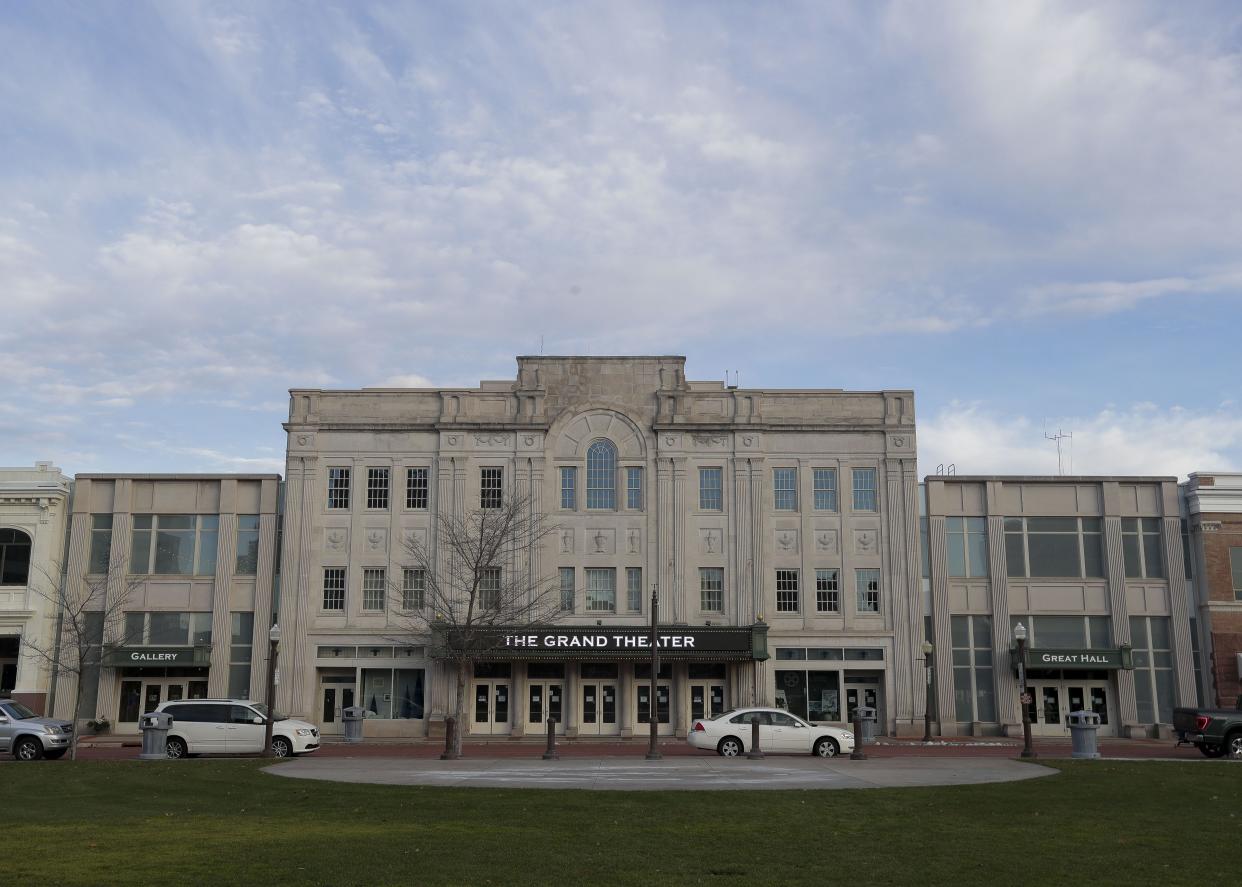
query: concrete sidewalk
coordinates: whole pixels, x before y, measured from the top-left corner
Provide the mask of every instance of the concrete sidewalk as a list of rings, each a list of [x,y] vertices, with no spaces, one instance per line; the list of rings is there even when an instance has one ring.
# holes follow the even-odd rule
[[[1056,774],[1055,770],[1037,765],[996,758],[913,758],[858,761],[797,756],[757,759],[708,757],[672,757],[657,761],[570,758],[561,760],[465,758],[453,761],[400,758],[305,758],[268,767],[265,772],[286,777],[354,783],[470,787],[617,790],[748,790],[849,789],[975,784],[1015,781]]]

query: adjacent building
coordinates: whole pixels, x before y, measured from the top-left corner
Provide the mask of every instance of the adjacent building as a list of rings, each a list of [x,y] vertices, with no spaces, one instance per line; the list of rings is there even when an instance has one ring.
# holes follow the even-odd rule
[[[436,549],[439,516],[488,507],[515,493],[527,497],[557,528],[518,568],[560,584],[562,610],[554,628],[485,656],[470,676],[468,733],[515,736],[541,731],[550,716],[568,736],[627,735],[646,731],[650,667],[637,639],[650,618],[652,591],[660,593],[660,633],[669,636],[655,690],[659,731],[683,736],[693,719],[739,704],[776,703],[814,721],[845,724],[858,704],[874,706],[886,731],[921,731],[925,687],[911,669],[925,636],[920,596],[914,401],[910,390],[874,391],[748,389],[686,379],[684,357],[528,357],[517,358],[517,377],[466,389],[333,391],[302,389],[291,391],[284,526],[280,708],[338,733],[343,709],[356,704],[366,709],[365,735],[421,736],[441,734],[454,699],[456,676],[431,654],[433,637],[409,632],[406,610],[425,606],[422,577],[409,559],[411,542]]]
[[[1213,472],[1209,473],[1191,473],[1183,486],[1184,504],[1188,526],[1187,540],[1197,596],[1195,622],[1200,648],[1210,651],[1205,666],[1205,703],[1232,708],[1242,696],[1242,473]]]
[[[62,569],[68,504],[72,482],[49,462],[39,462],[32,468],[0,468],[0,695],[11,695],[40,714],[46,711],[50,675],[44,655],[53,651],[58,611],[56,604]]]
[[[1015,628],[1020,622],[1028,632],[1027,679],[1031,697],[1027,708],[1035,735],[1064,735],[1068,712],[1086,709],[1100,714],[1102,736],[1166,736],[1175,706],[1196,704],[1192,595],[1186,579],[1177,484],[1172,477],[1106,477],[934,476],[926,478],[929,637],[934,644],[935,715],[945,734],[989,734],[1019,731],[1022,717],[1016,682]]]
[[[91,648],[81,675],[82,693],[76,716],[82,721],[107,722],[115,733],[137,732],[139,716],[166,700],[228,696],[261,699],[265,692],[267,638],[273,602],[280,479],[278,475],[217,475],[81,474],[75,478],[63,594],[68,601],[89,601],[82,635]],[[55,709],[58,717],[74,717],[79,672],[59,675]]]

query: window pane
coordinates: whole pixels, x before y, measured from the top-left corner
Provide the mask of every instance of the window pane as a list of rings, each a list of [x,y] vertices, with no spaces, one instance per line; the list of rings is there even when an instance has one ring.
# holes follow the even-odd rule
[[[386,571],[382,568],[368,568],[363,570],[363,609],[373,611],[383,610],[386,587]]]
[[[1165,574],[1161,538],[1158,533],[1143,533],[1144,562],[1145,570],[1147,578],[1163,578]]]
[[[700,568],[701,610],[707,612],[719,612],[723,610],[723,568]]]
[[[239,699],[248,699],[250,695],[249,688],[250,684],[251,666],[247,664],[230,664],[229,669],[229,688],[228,693],[230,698]]]
[[[367,468],[367,508],[374,509],[387,509],[389,501],[389,468]]]
[[[1082,537],[1084,561],[1084,575],[1089,578],[1101,578],[1105,577],[1102,536],[1099,532],[1084,532]]]
[[[1142,577],[1142,560],[1140,550],[1140,542],[1138,534],[1123,534],[1122,540],[1125,577],[1130,578]]]
[[[407,509],[426,509],[428,505],[428,470],[424,468],[409,468],[407,472],[407,482],[406,505]]]
[[[974,721],[973,698],[974,694],[971,680],[973,671],[968,667],[953,668],[955,715],[957,721],[965,723]]]
[[[956,648],[968,648],[971,646],[969,632],[969,616],[950,616],[951,624],[951,632],[952,646]]]
[[[873,468],[865,468],[863,469],[853,469],[853,511],[877,511],[877,471]]]
[[[627,607],[632,611],[640,611],[642,608],[642,572],[641,568],[627,568]]]
[[[125,614],[124,643],[128,645],[140,645],[144,644],[145,620],[145,614],[141,612],[130,612]]]
[[[722,510],[722,468],[700,468],[699,472],[700,484],[700,497],[699,506],[701,510],[710,510],[717,511]]]
[[[149,574],[151,570],[151,556],[150,549],[153,533],[149,530],[135,529],[132,534],[130,566],[130,572],[136,574]]]
[[[350,494],[350,469],[345,467],[330,467],[328,481],[328,509],[348,509]]]
[[[879,586],[879,569],[858,569],[856,573],[856,587],[858,599],[858,613],[880,613]]]
[[[392,717],[392,671],[388,669],[362,669],[362,676],[363,689],[362,698],[362,704],[366,709],[369,716],[387,719]]]
[[[151,612],[150,617],[150,643],[154,645],[183,645],[187,644],[189,633],[189,614],[182,612]]]
[[[1229,551],[1232,584],[1235,595],[1235,599],[1242,600],[1242,547],[1231,547]]]
[[[399,719],[421,719],[424,715],[424,669],[402,669],[395,672],[395,687],[393,717]]]
[[[1083,617],[1077,616],[1058,617],[1054,616],[1040,616],[1031,618],[1033,636],[1031,645],[1041,648],[1064,649],[1080,649],[1086,646],[1085,627]]]
[[[235,571],[236,575],[257,575],[258,548],[259,542],[259,515],[239,515],[238,520],[236,566]]]
[[[970,577],[985,577],[989,575],[987,550],[987,533],[986,518],[969,518],[966,522],[967,565]]]
[[[560,469],[561,483],[561,509],[573,510],[576,506],[576,467],[563,467]]]
[[[1088,620],[1090,647],[1098,649],[1108,648],[1112,646],[1111,635],[1111,626],[1109,617],[1101,616],[1090,616]]]
[[[212,515],[199,516],[198,553],[198,559],[194,575],[214,575],[216,568],[218,541],[218,516]]]
[[[1020,533],[1006,532],[1005,537],[1007,569],[1007,577],[1026,577],[1025,553],[1024,544],[1024,535]],[[1007,526],[1009,522],[1007,518],[1006,522]]]
[[[816,510],[837,511],[837,476],[836,469],[817,468],[813,470],[814,486],[814,506]]]
[[[209,612],[196,612],[191,614],[190,633],[190,644],[210,644],[212,639],[212,628],[213,614]],[[245,643],[250,644],[249,636]]]
[[[958,578],[967,576],[966,566],[964,534],[960,529],[954,529],[955,522],[953,518],[946,521],[948,531],[946,535],[949,577]]]
[[[627,482],[627,508],[633,510],[641,510],[643,506],[643,486],[642,482],[643,472],[642,467],[634,466],[626,468]]]
[[[481,468],[480,483],[480,507],[486,509],[501,508],[503,503],[503,469],[499,467]]]
[[[1030,576],[1035,577],[1079,577],[1081,573],[1077,533],[1040,533],[1030,532],[1027,538],[1030,562]]]
[[[799,612],[799,575],[797,570],[776,570],[776,608],[778,612]]]
[[[1151,637],[1151,647],[1155,650],[1168,650],[1172,648],[1171,641],[1168,617],[1149,617],[1149,621]]]
[[[983,722],[997,722],[996,701],[993,677],[994,672],[993,668],[975,668],[977,719]]]
[[[599,569],[587,568],[586,573],[586,607],[587,611],[616,611],[616,595],[615,578],[616,574],[614,569]]]
[[[403,609],[410,610],[422,609],[425,605],[425,574],[422,569],[410,568],[403,569],[402,602]]]
[[[563,567],[559,569],[560,585],[560,608],[565,611],[571,611],[574,609],[575,585],[575,570],[571,567]]]
[[[797,494],[796,485],[797,470],[793,468],[773,468],[774,506],[776,510],[784,510],[793,511],[797,510]]]
[[[254,616],[253,612],[232,612],[231,617],[231,644],[235,646],[244,646],[252,644]]]
[[[616,448],[609,440],[598,440],[591,445],[587,453],[587,507],[594,509],[616,509]]]

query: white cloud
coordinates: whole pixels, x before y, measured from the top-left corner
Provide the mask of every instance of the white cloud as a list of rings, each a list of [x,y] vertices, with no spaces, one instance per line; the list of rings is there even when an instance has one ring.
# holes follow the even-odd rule
[[[1192,410],[1141,403],[1122,408],[1107,408],[1093,415],[1060,418],[1047,423],[1027,416],[1006,414],[977,404],[953,403],[932,417],[919,420],[919,473],[934,474],[940,465],[954,465],[958,474],[1007,474],[1054,475],[1058,472],[1056,443],[1044,437],[1062,430],[1073,435],[1062,443],[1064,472],[1085,475],[1136,475],[1185,477],[1191,471],[1233,471],[1242,464],[1242,416],[1229,404],[1214,410]]]

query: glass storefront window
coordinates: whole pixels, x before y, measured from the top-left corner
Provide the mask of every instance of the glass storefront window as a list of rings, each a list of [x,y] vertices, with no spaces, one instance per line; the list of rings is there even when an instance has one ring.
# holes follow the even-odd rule
[[[362,669],[362,676],[363,691],[362,696],[362,704],[366,709],[366,716],[375,718],[390,719],[392,710],[392,697],[393,675],[391,669]]]
[[[423,697],[424,691],[424,669],[400,669],[395,671],[395,691],[393,716],[398,719],[420,719],[424,717]]]
[[[841,721],[839,682],[839,672],[833,671],[826,672],[810,671],[807,676],[808,708],[808,719],[812,721]]]

